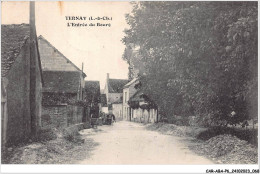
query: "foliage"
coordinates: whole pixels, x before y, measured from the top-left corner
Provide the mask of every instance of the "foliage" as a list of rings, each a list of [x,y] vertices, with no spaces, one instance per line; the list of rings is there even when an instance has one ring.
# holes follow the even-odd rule
[[[139,96],[141,100],[137,101],[135,100],[131,100],[131,98],[128,102],[128,104],[132,109],[136,109],[140,108],[144,110],[145,108],[148,112],[151,109],[157,109],[157,106],[147,95],[143,94]],[[140,101],[144,101],[146,103],[141,105],[140,105]]]
[[[125,30],[126,35],[121,41],[127,46],[123,57],[130,65],[130,71],[139,70],[140,80],[142,84],[142,89],[146,91],[149,97],[158,104],[161,113],[168,116],[175,115],[193,115],[208,116],[212,122],[217,122],[223,120],[230,124],[234,124],[242,121],[250,117],[257,118],[257,44],[258,40],[257,27],[257,2],[137,2],[133,4],[133,9],[131,14],[125,15],[130,28]],[[237,114],[233,117],[229,114],[233,111]]]

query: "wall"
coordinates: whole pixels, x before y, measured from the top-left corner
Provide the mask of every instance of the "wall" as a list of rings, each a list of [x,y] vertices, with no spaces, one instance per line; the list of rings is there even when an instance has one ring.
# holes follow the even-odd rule
[[[113,109],[113,113],[115,116],[117,121],[119,121],[123,120],[123,115],[122,110],[123,108],[122,103],[118,103],[120,104],[112,104],[112,109],[113,107],[112,111]]]
[[[3,122],[7,122],[5,126],[6,132],[3,133],[6,138],[6,145],[8,146],[17,144],[21,142],[26,142],[32,135],[36,135],[38,130],[40,129],[41,121],[41,104],[42,96],[41,98],[42,87],[40,62],[39,61],[37,43],[32,40],[37,40],[36,36],[31,35],[25,42],[20,51],[6,77],[8,79],[8,83],[6,87],[7,100],[6,105],[2,105],[6,110],[8,119]],[[31,32],[36,28],[32,27]]]
[[[54,128],[61,129],[75,124],[82,123],[83,114],[84,108],[80,106],[70,105],[57,105],[53,106],[43,106],[42,109],[42,127],[43,129],[50,128]]]
[[[108,93],[107,97],[108,97],[107,101],[108,99],[108,104],[114,103],[115,102],[119,100],[123,95],[122,93]]]
[[[7,80],[4,76],[2,79],[1,77],[1,139],[2,149],[5,150],[6,139],[7,125],[8,120],[7,105],[7,92],[8,78]]]
[[[137,109],[132,109],[133,115],[133,121],[136,122],[143,122],[144,120],[143,113],[143,109],[139,108]]]
[[[6,77],[8,79],[7,92],[7,110],[8,114],[7,129],[6,135],[7,145],[17,144],[21,141],[26,141],[29,137],[31,133],[31,124],[30,101],[30,67],[29,69],[30,61],[30,49],[29,40],[27,40],[25,44],[21,49],[20,53],[13,64]]]
[[[127,111],[129,107],[128,103],[127,103],[129,99],[129,88],[124,88],[123,91],[123,119],[126,120],[130,120],[129,117],[128,111]]]
[[[68,126],[67,122],[67,106],[62,106],[62,105],[60,106],[43,106],[42,109],[42,127],[43,129],[50,128],[63,128]]]
[[[102,107],[102,112],[106,113],[106,114],[110,113],[108,111],[108,107]]]
[[[34,48],[30,51],[34,51],[35,53],[35,71],[33,72],[31,72],[35,74],[36,81],[35,84],[35,94],[34,92],[35,98],[35,104],[36,104],[34,112],[35,112],[36,120],[35,118],[36,123],[35,123],[37,131],[38,130],[39,130],[41,126],[41,120],[42,104],[42,76],[41,67],[38,65],[41,65],[40,59],[37,46],[36,44],[33,44]],[[37,42],[37,37],[35,37],[36,39]]]
[[[158,122],[157,117],[157,110],[155,109],[150,109],[149,111],[145,109],[137,108],[139,109],[132,109],[132,114],[133,112],[132,119],[134,122],[149,123],[153,123]]]

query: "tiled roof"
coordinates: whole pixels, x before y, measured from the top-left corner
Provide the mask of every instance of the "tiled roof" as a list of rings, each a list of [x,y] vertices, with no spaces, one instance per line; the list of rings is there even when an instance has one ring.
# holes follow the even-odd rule
[[[89,89],[97,91],[100,93],[100,85],[99,81],[85,81],[85,90],[89,90]]]
[[[77,93],[80,85],[80,72],[70,71],[43,71],[43,79],[45,84],[43,90],[43,92],[47,92],[66,93]]]
[[[30,33],[30,28],[29,24],[14,24],[10,25],[1,25],[1,76],[4,77],[6,76],[12,65],[19,54],[21,49],[25,42],[28,37],[29,39]]]
[[[123,89],[124,85],[128,83],[128,80],[120,79],[109,79],[108,90],[109,93],[123,93]]]
[[[82,72],[82,70],[80,69],[66,57],[56,48],[48,41],[41,35],[38,38],[40,55],[41,57],[41,61],[43,66],[43,70],[48,71],[75,71],[73,70],[77,71]],[[86,77],[86,74],[83,72],[83,76]]]
[[[99,102],[100,100],[100,85],[99,81],[85,81],[85,93],[88,100],[89,100],[89,98],[89,97],[93,98],[94,96],[95,100],[95,101]],[[90,99],[90,100],[94,100],[92,99]]]
[[[106,108],[107,104],[106,94],[101,94],[101,103],[104,108],[105,106]]]

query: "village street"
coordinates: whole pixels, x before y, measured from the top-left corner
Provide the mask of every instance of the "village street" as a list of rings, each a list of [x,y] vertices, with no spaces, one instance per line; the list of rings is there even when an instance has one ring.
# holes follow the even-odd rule
[[[83,138],[90,138],[99,144],[91,153],[90,157],[78,163],[83,164],[150,164],[213,164],[213,162],[203,157],[197,155],[190,151],[187,146],[184,142],[182,138],[168,135],[163,135],[157,132],[153,131],[146,130],[144,125],[136,123],[130,122],[121,121],[113,124],[112,126],[107,125],[99,126],[98,129],[85,129],[80,132]]]

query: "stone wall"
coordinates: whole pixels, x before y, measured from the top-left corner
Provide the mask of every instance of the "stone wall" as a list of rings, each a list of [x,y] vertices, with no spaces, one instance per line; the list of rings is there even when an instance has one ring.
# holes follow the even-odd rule
[[[76,124],[82,123],[83,114],[84,108],[80,106],[68,105],[60,105],[56,106],[43,106],[42,109],[42,128],[44,129],[51,128],[55,128],[60,129]]]
[[[60,128],[64,128],[68,126],[67,115],[67,106],[43,106],[42,109],[42,128],[55,128],[53,127],[60,129]]]
[[[120,121],[123,120],[123,110],[122,112],[123,107],[122,103],[118,103],[120,104],[112,104],[112,111],[116,118],[116,121]]]

